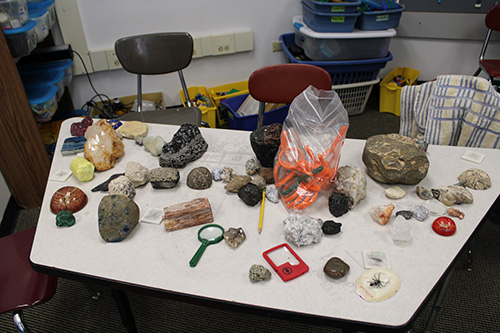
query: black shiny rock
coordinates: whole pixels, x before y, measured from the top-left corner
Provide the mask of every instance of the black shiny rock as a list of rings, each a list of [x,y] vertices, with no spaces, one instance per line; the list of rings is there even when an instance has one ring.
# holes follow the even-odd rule
[[[329,202],[328,204],[330,213],[336,217],[339,217],[348,212],[349,208],[349,198],[346,194],[338,192],[333,192],[331,196],[329,198]]]
[[[181,125],[178,131],[174,135],[171,141],[167,143],[163,146],[162,153],[160,156],[160,166],[162,167],[183,168],[188,163],[200,158],[208,148],[208,144],[203,137],[197,126],[185,123],[186,124]]]
[[[323,223],[322,228],[323,233],[329,235],[333,235],[341,232],[341,228],[342,224],[334,221],[332,220],[328,220]]]
[[[344,262],[344,261],[337,257],[332,257],[334,258],[329,259],[325,266],[324,267],[324,273],[331,278],[336,279],[342,278],[343,277],[349,272],[350,268],[350,266]]]
[[[107,192],[108,190],[108,186],[111,181],[119,177],[120,176],[124,175],[124,173],[120,173],[118,174],[114,174],[111,176],[104,182],[91,189],[92,192],[102,191]]]
[[[246,204],[250,206],[254,206],[258,203],[259,203],[262,197],[262,192],[257,185],[250,183],[248,183],[242,187],[239,191],[238,193],[238,197],[242,199],[245,203]]]
[[[282,129],[282,125],[278,123],[274,123],[269,125],[263,126],[253,131],[250,135],[250,140],[251,146],[257,158],[263,167],[273,167],[274,162],[274,158],[279,148]]]

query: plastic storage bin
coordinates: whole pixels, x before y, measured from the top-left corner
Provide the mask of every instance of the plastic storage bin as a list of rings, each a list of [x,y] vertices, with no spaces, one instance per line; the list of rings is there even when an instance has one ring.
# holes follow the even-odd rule
[[[356,27],[363,30],[383,30],[398,27],[401,16],[405,8],[399,5],[397,5],[401,8],[396,9],[380,11],[370,11],[362,12],[356,23]]]
[[[332,86],[332,90],[335,90],[341,100],[344,107],[347,111],[349,116],[354,115],[360,114],[364,111],[374,85],[380,82],[379,78],[371,81],[348,84],[340,85],[336,85]]]
[[[61,60],[34,64],[22,65],[18,65],[19,71],[42,70],[64,70],[64,75],[63,82],[64,86],[68,86],[72,80],[73,76],[73,69],[72,71],[73,59],[67,59],[65,60]]]
[[[35,120],[38,122],[46,122],[51,120],[57,110],[58,105],[56,99],[57,87],[53,85],[47,86],[25,86],[26,93],[32,110],[34,113]]]
[[[217,108],[217,120],[219,125],[224,125],[228,124],[228,118],[227,113],[225,108],[220,108],[220,102],[226,99],[238,96],[249,93],[248,86],[248,80],[244,81],[236,82],[214,87],[208,88],[209,96],[212,100]]]
[[[315,12],[330,13],[355,13],[358,11],[358,7],[361,6],[361,2],[356,0],[345,0],[339,3],[333,2],[321,2],[314,0],[303,0],[304,3]]]
[[[410,81],[408,81],[408,85],[414,85],[417,81],[420,71],[414,69],[408,68],[401,68],[397,67],[387,74],[380,84],[380,102],[379,106],[380,112],[389,112],[394,114],[400,117],[400,106],[401,92],[402,88],[395,83],[391,82],[393,78],[399,75]]]
[[[49,14],[48,18],[49,30],[53,26],[57,19],[56,17],[55,4],[55,0],[42,0],[44,1],[31,2],[33,1],[28,1],[28,10],[30,11],[34,9],[43,9],[41,8],[47,9],[47,10]]]
[[[332,12],[332,13],[319,12],[315,11],[302,1],[301,0],[302,7],[303,19],[305,23],[312,29],[318,32],[352,32],[354,28],[357,19],[360,14],[359,12],[345,13]]]
[[[35,31],[37,35],[37,39],[38,43],[42,42],[49,34],[49,14],[46,8],[41,8],[39,9],[35,9],[29,10],[29,14],[30,18],[37,22],[37,24],[35,28]]]
[[[24,85],[37,85],[41,86],[54,85],[56,86],[58,90],[56,96],[57,101],[59,101],[63,94],[65,89],[63,80],[64,76],[64,70],[47,70],[42,70],[20,71],[20,75]]]
[[[0,23],[2,30],[19,28],[28,22],[29,18],[27,4],[27,0],[0,0]]]
[[[196,103],[193,103],[193,106],[197,106],[201,110],[202,116],[202,120],[208,123],[211,128],[216,128],[217,121],[216,120],[217,107],[214,106],[212,101],[210,100],[207,88],[203,86],[196,87],[188,87],[188,93],[191,100],[192,101],[196,99],[196,96],[201,95],[207,101],[203,103],[205,105],[196,105]],[[180,94],[184,106],[187,106],[186,100],[183,89],[182,91],[181,89]]]
[[[229,125],[230,128],[238,130],[243,130],[252,131],[257,128],[258,114],[252,115],[242,116],[237,113],[238,110],[245,100],[249,94],[242,95],[226,99],[221,102],[221,106],[227,109]],[[265,112],[264,121],[264,125],[268,125],[274,123],[283,123],[288,113],[289,105],[287,105],[280,108],[271,111]]]
[[[295,33],[288,33],[280,36],[280,41],[283,50],[291,63],[300,63],[313,65],[321,67],[328,71],[332,77],[332,84],[336,85],[369,81],[376,79],[380,70],[385,67],[388,61],[392,60],[392,54],[389,52],[385,57],[362,60],[323,61],[305,61],[297,60],[292,54],[289,49],[289,47],[294,46]]]
[[[295,44],[303,49],[306,56],[312,60],[319,61],[346,60],[354,60],[386,57],[389,51],[389,47],[392,37],[396,36],[396,32],[393,28],[381,31],[364,31],[356,29],[352,32],[348,33],[323,33],[314,31],[305,25],[301,16],[295,16],[293,19],[293,24],[295,31]]]
[[[4,30],[4,32],[12,57],[20,57],[28,55],[32,51],[34,50],[37,44],[37,36],[35,30],[36,22],[33,20],[29,20],[26,24],[21,27],[17,28]]]

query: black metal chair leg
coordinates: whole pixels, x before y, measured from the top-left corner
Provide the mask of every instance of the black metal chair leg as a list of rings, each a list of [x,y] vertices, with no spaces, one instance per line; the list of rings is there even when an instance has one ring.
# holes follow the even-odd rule
[[[442,285],[439,289],[437,294],[436,297],[433,308],[426,326],[424,332],[428,333],[432,332],[432,329],[435,321],[437,317],[438,313],[441,309],[441,306],[446,293],[446,291],[451,280],[451,278],[455,268],[453,268],[448,274],[445,279]]]
[[[100,292],[94,289],[92,286],[88,284],[84,284],[84,285],[90,294],[93,300],[98,300],[100,297]]]
[[[19,310],[14,312],[14,316],[13,319],[16,326],[19,331],[19,332],[26,333],[30,333],[31,331],[25,326],[24,321],[22,310]]]
[[[112,289],[112,294],[114,298],[120,314],[123,323],[126,328],[128,333],[136,333],[137,331],[135,321],[132,310],[129,303],[127,295],[124,291]]]

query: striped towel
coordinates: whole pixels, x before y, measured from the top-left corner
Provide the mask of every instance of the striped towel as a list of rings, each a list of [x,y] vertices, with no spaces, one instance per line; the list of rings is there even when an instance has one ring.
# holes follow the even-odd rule
[[[439,77],[434,81],[429,82],[416,86],[406,86],[402,88],[401,97],[400,134],[415,138],[422,138],[429,144],[492,148],[500,148],[500,96],[486,79],[477,77],[460,75],[444,75]]]

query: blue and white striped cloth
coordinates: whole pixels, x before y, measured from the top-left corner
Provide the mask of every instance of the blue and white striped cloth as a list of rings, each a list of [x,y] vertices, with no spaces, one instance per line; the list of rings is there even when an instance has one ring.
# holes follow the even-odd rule
[[[478,77],[459,75],[439,75],[436,80],[415,86],[406,86],[402,88],[401,95],[400,134],[414,138],[422,138],[429,144],[473,147],[500,148],[500,94],[493,88],[488,80]]]

